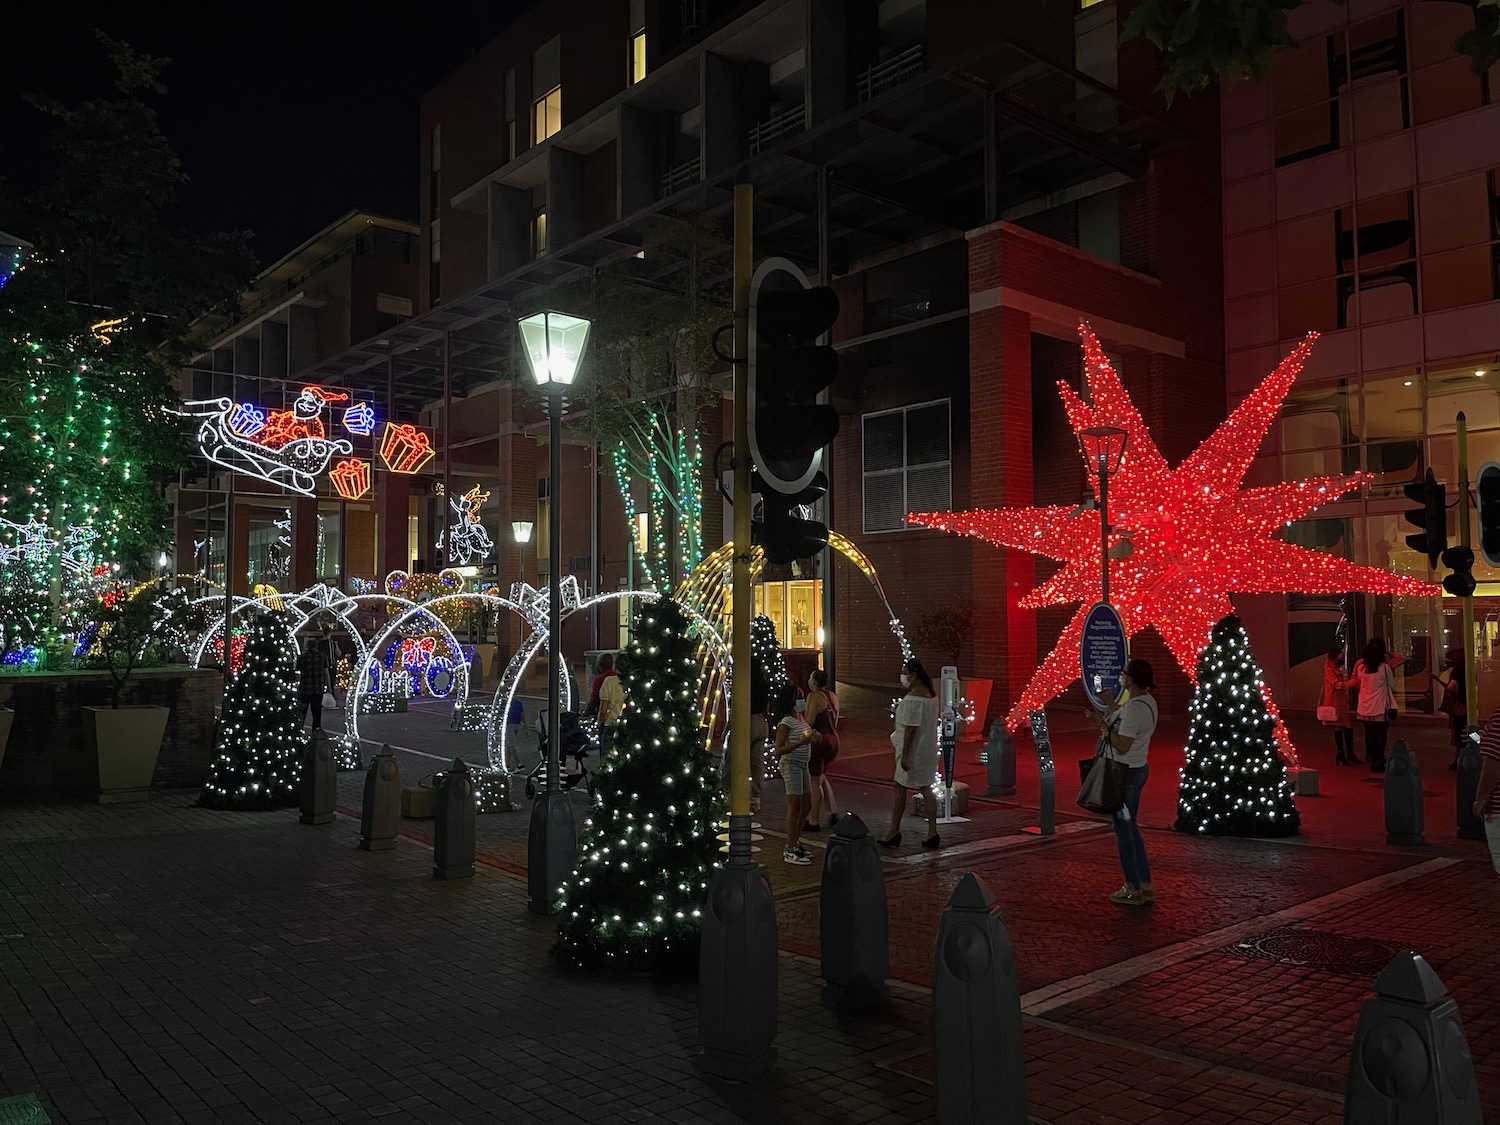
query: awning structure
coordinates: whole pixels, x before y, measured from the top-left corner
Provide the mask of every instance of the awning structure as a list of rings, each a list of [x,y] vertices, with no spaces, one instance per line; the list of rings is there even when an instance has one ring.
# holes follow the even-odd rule
[[[513,377],[513,322],[564,284],[584,282],[606,263],[619,263],[624,275],[667,292],[685,293],[689,284],[708,299],[729,304],[729,219],[733,185],[743,171],[756,186],[755,233],[758,253],[783,255],[815,272],[820,242],[820,202],[833,271],[846,272],[863,260],[941,233],[967,231],[999,219],[1016,218],[1143,177],[1153,155],[1186,139],[1159,117],[1126,103],[1116,91],[1008,37],[946,67],[926,69],[918,46],[867,72],[859,82],[858,105],[808,129],[800,113],[758,126],[753,153],[741,164],[666,195],[648,208],[549,253],[299,373],[301,380],[394,396],[392,410],[405,415],[443,397],[445,385],[457,396],[480,384]],[[692,257],[662,247],[664,230],[688,220],[711,232]]]

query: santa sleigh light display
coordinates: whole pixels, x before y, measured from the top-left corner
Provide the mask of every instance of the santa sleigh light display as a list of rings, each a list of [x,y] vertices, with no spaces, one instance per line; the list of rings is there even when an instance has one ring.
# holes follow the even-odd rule
[[[253,476],[310,496],[316,494],[316,478],[326,471],[333,457],[351,454],[353,446],[346,438],[328,439],[322,418],[330,403],[348,401],[347,393],[306,385],[288,410],[266,412],[253,405],[220,398],[185,402],[178,415],[200,419],[197,438],[200,451],[206,459],[233,471]]]

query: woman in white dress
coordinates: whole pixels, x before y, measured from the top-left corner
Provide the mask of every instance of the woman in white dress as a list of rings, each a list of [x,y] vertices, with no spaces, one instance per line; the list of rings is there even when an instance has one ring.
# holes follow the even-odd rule
[[[884,847],[897,847],[901,841],[900,827],[909,789],[926,790],[924,803],[928,824],[928,836],[923,842],[923,848],[936,849],[941,845],[936,823],[937,814],[936,801],[931,788],[936,776],[937,752],[937,717],[935,693],[931,679],[919,661],[914,658],[906,662],[900,680],[908,692],[897,706],[892,742],[895,756],[894,762],[892,815],[888,837],[877,842]]]

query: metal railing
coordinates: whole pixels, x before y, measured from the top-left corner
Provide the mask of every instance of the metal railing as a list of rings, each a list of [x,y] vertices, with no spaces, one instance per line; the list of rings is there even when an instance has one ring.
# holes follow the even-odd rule
[[[799,104],[750,128],[747,135],[749,154],[754,155],[787,137],[806,130],[806,104]]]
[[[661,177],[662,197],[669,196],[701,180],[701,157],[695,157],[669,170]]]
[[[924,69],[924,51],[922,43],[916,43],[884,61],[868,67],[858,80],[857,97],[860,102],[868,101],[922,73]]]

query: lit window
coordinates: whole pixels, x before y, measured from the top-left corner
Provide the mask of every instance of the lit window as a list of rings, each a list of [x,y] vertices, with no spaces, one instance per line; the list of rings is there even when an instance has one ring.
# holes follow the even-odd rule
[[[1104,2],[1104,0],[1080,0],[1079,6],[1081,10],[1090,8],[1100,3]]]
[[[639,31],[632,36],[630,44],[630,73],[629,80],[632,84],[641,81],[646,75],[646,35],[644,31]]]
[[[548,249],[547,240],[547,215],[545,210],[540,210],[535,213],[532,223],[532,243],[533,257],[539,257],[545,255]]]
[[[561,88],[559,84],[534,102],[534,143],[540,143],[559,131],[561,124]]]

